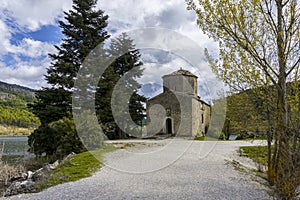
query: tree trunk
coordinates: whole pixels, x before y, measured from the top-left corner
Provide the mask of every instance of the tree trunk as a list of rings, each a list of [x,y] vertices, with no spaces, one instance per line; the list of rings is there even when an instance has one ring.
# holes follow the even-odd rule
[[[282,0],[276,1],[277,5],[277,20],[278,30],[277,41],[278,55],[279,75],[277,89],[278,99],[277,104],[278,118],[277,124],[278,130],[279,144],[278,161],[277,159],[278,164],[277,183],[276,183],[279,193],[281,199],[291,199],[290,192],[291,183],[289,179],[290,177],[290,168],[291,164],[290,162],[289,139],[287,126],[288,124],[288,114],[286,98],[286,64],[284,56],[284,51],[283,18],[283,4]]]

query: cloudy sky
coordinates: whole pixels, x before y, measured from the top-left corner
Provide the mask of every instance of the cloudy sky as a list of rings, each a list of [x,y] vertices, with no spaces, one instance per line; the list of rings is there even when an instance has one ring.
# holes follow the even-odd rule
[[[57,22],[63,18],[63,11],[68,11],[72,5],[72,0],[1,0],[0,5],[0,81],[21,85],[36,89],[47,85],[43,77],[50,62],[47,53],[56,53],[53,45],[59,44],[63,36]],[[148,27],[163,28],[174,31],[192,40],[203,49],[208,48],[212,51],[216,51],[216,44],[199,30],[196,24],[196,15],[192,12],[186,10],[185,0],[98,0],[97,8],[103,10],[109,17],[109,21],[108,32],[113,36],[119,33]],[[197,75],[207,78],[208,74],[203,67],[202,71],[191,67],[187,61],[162,50],[155,50],[150,52],[146,50],[141,50],[142,58],[145,63],[145,75],[140,81],[143,83],[160,83],[162,74],[170,73],[182,67],[190,70]],[[205,60],[202,53],[198,55]]]

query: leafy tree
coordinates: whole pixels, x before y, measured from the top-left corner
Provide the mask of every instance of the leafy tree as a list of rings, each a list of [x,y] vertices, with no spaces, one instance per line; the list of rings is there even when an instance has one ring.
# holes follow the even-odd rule
[[[64,117],[57,121],[52,122],[48,124],[43,124],[33,133],[33,137],[30,137],[29,143],[32,149],[37,155],[41,155],[46,152],[46,156],[52,161],[55,161],[55,159],[62,159],[66,155],[72,152],[78,153],[83,152],[85,148],[80,140],[76,134],[75,126],[73,119],[68,118]],[[42,145],[34,145],[37,143]]]
[[[29,138],[29,143],[37,154],[45,153],[48,155],[54,154],[57,150],[57,145],[53,144],[48,144],[53,138],[57,138],[54,142],[61,140],[67,135],[70,136],[72,133],[74,140],[79,140],[75,129],[71,129],[68,131],[58,134],[54,129],[49,127],[50,123],[64,119],[72,119],[71,106],[72,100],[71,95],[74,88],[74,84],[75,78],[84,60],[91,51],[99,44],[109,37],[105,29],[107,25],[108,16],[104,15],[103,11],[95,9],[97,0],[73,0],[73,9],[65,13],[65,21],[59,21],[60,26],[65,37],[60,46],[55,46],[57,53],[49,55],[52,60],[51,66],[47,70],[46,80],[50,86],[42,89],[36,93],[37,100],[31,107],[34,113],[40,118],[42,125]],[[60,151],[64,153],[71,153],[68,151]],[[65,145],[72,145],[71,143]]]
[[[261,90],[264,88],[254,88],[256,89],[251,89],[235,94],[233,94],[227,97],[226,118],[229,122],[230,133],[239,133],[242,131],[246,132],[250,132],[254,136],[261,137],[263,133],[262,132],[266,133],[268,129],[268,119],[266,115],[266,108],[265,101],[257,95],[258,91],[256,90]],[[269,90],[275,89],[268,86]],[[267,105],[271,106],[269,101]]]
[[[1,99],[0,101],[0,105],[12,107],[16,108],[27,109],[27,106],[25,101],[17,97],[13,97],[15,98],[11,98]]]
[[[13,126],[25,128],[33,128],[37,127],[40,123],[38,118],[32,113],[28,111],[27,107],[26,102],[18,97],[14,97],[16,98],[12,98],[2,99],[0,101],[0,124],[6,126]]]
[[[128,37],[124,32],[121,35],[111,41],[110,45],[107,51],[110,57],[116,58],[106,70],[99,82],[99,88],[96,94],[96,109],[99,120],[107,129],[106,133],[110,139],[122,138],[127,137],[121,129],[117,126],[112,124],[119,118],[117,115],[125,116],[127,113],[129,117],[123,117],[118,123],[125,127],[128,125],[131,117],[133,122],[137,123],[143,119],[144,108],[141,102],[145,102],[146,98],[138,94],[138,89],[140,88],[140,84],[135,80],[141,76],[143,70],[141,69],[142,63],[139,59],[140,57],[139,51],[134,47],[133,40]],[[118,112],[113,116],[111,105],[114,101],[112,97],[113,92],[117,92]],[[114,90],[115,85],[122,85],[122,89]],[[125,98],[128,94],[132,95],[130,99]]]
[[[263,1],[253,0],[240,0],[218,1],[198,0],[198,4],[191,0],[188,3],[188,8],[195,11],[198,16],[198,25],[205,33],[219,42],[220,53],[218,62],[214,62],[211,56],[206,52],[210,60],[212,68],[220,78],[222,78],[233,90],[242,90],[250,88],[269,85],[273,85],[276,89],[276,107],[275,111],[276,119],[275,127],[271,127],[269,131],[274,128],[274,137],[269,137],[275,139],[275,147],[272,153],[275,165],[268,165],[268,177],[271,184],[275,183],[279,197],[283,199],[291,199],[295,197],[297,188],[300,183],[299,176],[299,148],[289,148],[295,144],[299,147],[299,131],[292,128],[290,124],[291,118],[289,111],[289,106],[287,91],[287,81],[298,81],[300,57],[300,12],[298,0],[267,0]],[[260,96],[265,100],[268,96]]]
[[[81,139],[85,146],[88,150],[93,150],[101,148],[103,144],[103,132],[100,128],[97,117],[89,110],[84,110],[84,111],[77,114],[74,113],[74,117],[77,117],[77,129],[80,135]],[[80,133],[83,133],[82,136]]]

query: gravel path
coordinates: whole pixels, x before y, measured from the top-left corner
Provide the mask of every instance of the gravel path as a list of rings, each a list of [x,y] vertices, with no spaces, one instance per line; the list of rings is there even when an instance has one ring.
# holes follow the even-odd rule
[[[251,142],[240,141],[218,142],[191,141],[180,139],[172,139],[159,141],[143,141],[143,145],[137,145],[134,147],[110,153],[106,155],[106,166],[91,177],[74,182],[59,185],[48,189],[40,193],[32,194],[20,195],[8,198],[0,198],[1,199],[53,199],[57,200],[76,199],[87,199],[91,200],[96,199],[102,200],[111,199],[203,199],[207,200],[226,199],[230,200],[239,199],[243,200],[252,199],[262,200],[267,199],[271,199],[268,195],[265,188],[257,182],[252,180],[251,176],[239,171],[235,170],[233,166],[228,164],[228,160],[237,160],[249,166],[255,167],[248,159],[241,158],[237,155],[236,150],[239,146],[256,145],[262,142],[257,141]]]

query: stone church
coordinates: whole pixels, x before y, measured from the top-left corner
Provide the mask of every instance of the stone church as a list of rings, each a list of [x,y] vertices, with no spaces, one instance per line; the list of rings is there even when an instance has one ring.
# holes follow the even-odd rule
[[[200,99],[198,93],[197,76],[186,70],[181,69],[170,74],[163,76],[163,93],[160,94],[152,98],[147,101],[147,130],[148,134],[170,134],[176,136],[190,137],[199,136],[204,136],[208,129],[210,121],[211,111],[210,105]],[[151,107],[155,108],[155,106],[160,105],[159,110],[151,109]],[[161,112],[163,108],[166,112]]]

